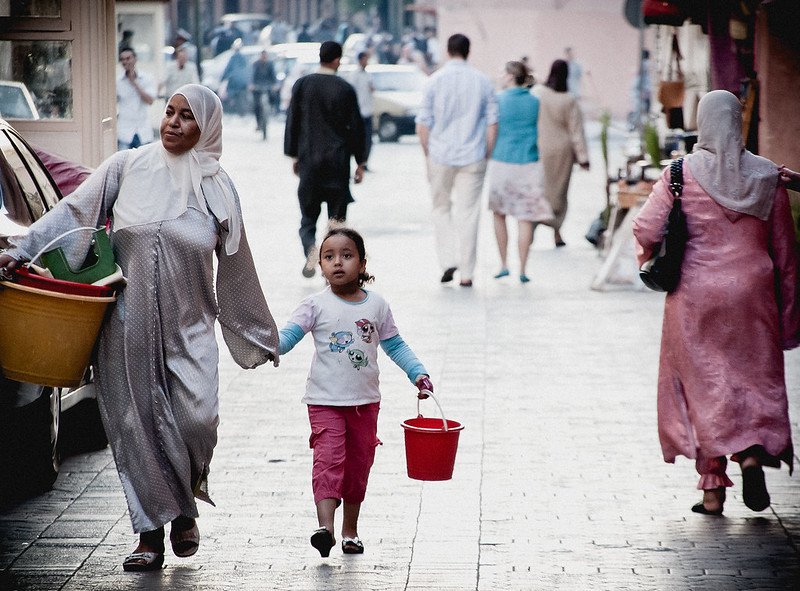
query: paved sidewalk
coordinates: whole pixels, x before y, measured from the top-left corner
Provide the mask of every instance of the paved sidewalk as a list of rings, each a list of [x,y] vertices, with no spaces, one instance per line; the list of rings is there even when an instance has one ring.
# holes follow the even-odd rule
[[[365,235],[374,288],[390,300],[401,333],[429,369],[447,416],[464,423],[453,480],[423,483],[406,478],[401,421],[416,414],[414,388],[388,358],[382,357],[381,440],[359,526],[366,554],[346,557],[335,547],[329,559],[321,559],[307,541],[316,524],[311,490],[307,416],[300,400],[312,352],[309,338],[281,360],[280,368],[238,369],[223,348],[220,372],[220,438],[211,472],[211,493],[218,507],[201,504],[201,549],[194,557],[179,560],[168,553],[163,571],[136,575],[122,572],[121,561],[135,543],[110,450],[69,458],[53,491],[0,512],[0,590],[265,590],[438,590],[629,589],[665,590],[800,589],[800,482],[785,469],[767,471],[773,506],[755,514],[741,504],[741,479],[735,466],[730,472],[734,482],[722,519],[699,516],[688,510],[699,497],[693,463],[684,459],[671,466],[661,460],[655,421],[655,387],[663,296],[643,291],[592,292],[588,287],[601,261],[582,235],[603,204],[603,176],[596,148],[592,173],[575,172],[563,249],[554,249],[548,229],[538,231],[528,273],[534,281],[522,286],[515,277],[513,246],[511,278],[492,280],[498,266],[489,216],[483,218],[478,271],[473,289],[439,285],[421,154],[413,137],[396,145],[376,144],[364,184],[357,187],[349,221]],[[249,121],[227,120],[224,163],[242,193],[246,225],[264,289],[279,326],[304,296],[322,288],[322,279],[303,280],[294,177],[281,151],[279,126],[271,131],[269,144],[258,141]],[[800,353],[786,356],[795,440],[800,442]],[[422,402],[423,414],[435,415],[433,404]]]

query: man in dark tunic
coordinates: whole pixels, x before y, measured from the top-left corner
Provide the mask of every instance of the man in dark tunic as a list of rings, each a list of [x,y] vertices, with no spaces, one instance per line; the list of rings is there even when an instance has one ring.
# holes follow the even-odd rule
[[[294,159],[293,170],[299,177],[298,195],[301,212],[300,236],[306,261],[303,271],[305,278],[315,275],[317,250],[315,243],[316,227],[323,200],[327,203],[329,220],[345,221],[348,204],[353,201],[349,185],[351,156],[355,158],[357,166],[354,176],[354,183],[360,183],[363,178],[366,157],[364,128],[354,88],[336,74],[342,54],[342,46],[335,42],[327,41],[320,46],[320,67],[318,72],[300,78],[293,87],[291,100],[287,113],[283,152]]]

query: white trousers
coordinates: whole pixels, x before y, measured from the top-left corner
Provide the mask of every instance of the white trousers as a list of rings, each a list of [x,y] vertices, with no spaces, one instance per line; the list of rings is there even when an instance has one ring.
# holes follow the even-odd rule
[[[428,177],[431,187],[433,205],[432,212],[438,259],[443,270],[453,267],[458,267],[460,280],[471,280],[476,263],[477,243],[480,215],[480,203],[487,163],[485,159],[463,166],[452,166],[444,165],[428,159]]]

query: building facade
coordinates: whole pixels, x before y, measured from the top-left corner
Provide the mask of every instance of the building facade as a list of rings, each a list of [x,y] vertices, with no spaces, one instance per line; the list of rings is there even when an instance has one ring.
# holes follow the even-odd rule
[[[0,47],[0,80],[16,83],[16,88],[25,90],[32,98],[33,108],[24,112],[13,109],[7,104],[0,105],[0,115],[8,119],[31,142],[89,165],[97,165],[116,148],[115,124],[116,120],[115,76],[116,48],[114,0],[51,0],[47,2],[16,2],[0,4]]]

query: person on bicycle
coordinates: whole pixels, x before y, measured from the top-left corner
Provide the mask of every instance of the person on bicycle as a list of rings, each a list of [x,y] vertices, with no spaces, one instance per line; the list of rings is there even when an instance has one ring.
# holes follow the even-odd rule
[[[268,52],[264,49],[260,55],[259,59],[253,62],[250,88],[253,98],[253,108],[256,119],[257,131],[265,130],[269,114],[263,112],[264,104],[268,110],[271,108],[271,95],[277,82],[277,79],[273,63],[269,59]],[[262,104],[262,95],[265,95],[268,100]]]
[[[249,68],[247,59],[241,52],[242,43],[241,39],[237,39],[232,46],[233,52],[224,70],[220,80],[225,83],[223,96],[226,96],[223,100],[226,114],[231,112],[241,115],[246,115],[246,92],[248,88],[249,78]]]

